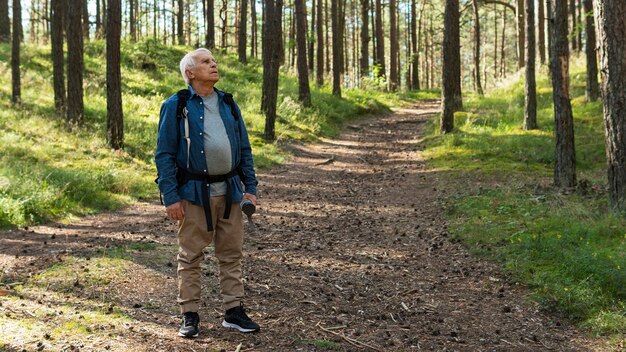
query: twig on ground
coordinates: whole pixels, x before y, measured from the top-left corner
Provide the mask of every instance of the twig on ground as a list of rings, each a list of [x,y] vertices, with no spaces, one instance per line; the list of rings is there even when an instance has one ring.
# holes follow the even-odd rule
[[[335,161],[335,156],[334,154],[330,156],[330,158],[322,162],[318,163],[315,164],[317,165],[324,165],[329,164]]]
[[[382,352],[382,350],[376,347],[370,345],[348,337],[343,334],[331,331],[321,326],[320,322],[315,326],[317,326],[322,330],[325,332],[338,336],[345,340],[347,342],[356,347],[366,347],[371,349],[375,351]]]
[[[242,343],[240,343],[237,347],[235,351],[235,352],[239,352],[241,351]]]

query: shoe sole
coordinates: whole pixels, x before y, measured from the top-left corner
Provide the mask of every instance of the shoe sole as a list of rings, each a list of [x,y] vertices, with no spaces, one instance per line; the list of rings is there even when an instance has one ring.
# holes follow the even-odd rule
[[[186,338],[195,338],[199,336],[199,334],[198,333],[194,335],[186,335],[182,333],[180,333],[179,331],[178,336]]]
[[[243,328],[240,326],[236,324],[225,322],[227,321],[223,321],[222,324],[223,327],[236,329],[237,330],[243,333],[246,333],[257,332],[261,329],[249,329]]]

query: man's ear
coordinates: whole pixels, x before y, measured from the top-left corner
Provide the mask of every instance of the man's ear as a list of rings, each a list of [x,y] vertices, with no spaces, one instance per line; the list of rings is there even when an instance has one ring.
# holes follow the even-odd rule
[[[192,79],[193,77],[194,79],[194,76],[191,70],[187,69],[185,71],[188,78]]]

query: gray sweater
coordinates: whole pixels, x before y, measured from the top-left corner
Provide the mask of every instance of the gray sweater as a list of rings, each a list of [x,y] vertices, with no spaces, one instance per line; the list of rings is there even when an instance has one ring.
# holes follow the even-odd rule
[[[231,148],[225,127],[219,112],[217,95],[214,91],[211,95],[202,97],[204,108],[204,116],[203,120],[204,128],[204,151],[209,175],[221,175],[229,173],[232,169],[231,152]],[[210,192],[211,196],[222,196],[226,194],[226,182],[220,182],[218,183],[212,183],[210,187]]]

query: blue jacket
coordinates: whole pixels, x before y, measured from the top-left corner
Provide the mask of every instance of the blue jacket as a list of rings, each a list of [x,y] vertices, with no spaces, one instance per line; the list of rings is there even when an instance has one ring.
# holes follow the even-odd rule
[[[187,160],[187,146],[184,137],[184,119],[177,120],[176,111],[179,98],[174,94],[161,105],[155,161],[159,177],[158,185],[163,197],[163,202],[166,207],[183,199],[202,206],[201,181],[197,180],[189,180],[185,185],[178,186],[176,176],[176,168],[186,168]],[[226,130],[231,147],[233,167],[239,167],[245,176],[243,181],[238,175],[232,177],[228,180],[231,184],[233,202],[241,202],[243,195],[242,182],[245,187],[245,192],[256,195],[256,188],[257,182],[254,167],[252,152],[246,128],[238,106],[234,104],[237,113],[240,118],[235,120],[230,107],[224,100],[224,93],[215,89],[218,96],[218,103],[220,114]],[[189,132],[191,143],[189,162],[190,166],[189,172],[200,174],[207,174],[207,166],[204,151],[203,125],[204,111],[201,99],[189,85],[190,97],[186,105],[188,110]]]

